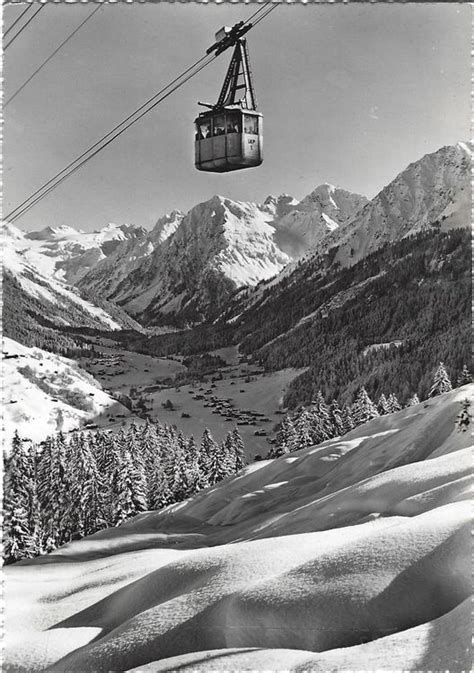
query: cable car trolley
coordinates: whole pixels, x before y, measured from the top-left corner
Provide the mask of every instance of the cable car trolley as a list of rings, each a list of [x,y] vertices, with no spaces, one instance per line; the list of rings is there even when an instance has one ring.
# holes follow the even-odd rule
[[[195,145],[195,165],[198,170],[212,172],[226,172],[259,166],[263,161],[262,146],[263,142],[262,129],[263,115],[257,111],[257,105],[253,86],[246,40],[242,37],[253,25],[240,22],[232,28],[224,27],[216,35],[216,43],[208,49],[207,53],[215,51],[217,55],[229,47],[235,45],[233,53],[218,100],[215,105],[200,104],[210,109],[198,115],[195,121],[196,128]]]

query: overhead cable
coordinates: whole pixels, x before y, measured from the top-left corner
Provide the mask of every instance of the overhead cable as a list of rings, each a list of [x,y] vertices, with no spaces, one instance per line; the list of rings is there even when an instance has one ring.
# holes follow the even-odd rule
[[[56,54],[60,51],[62,47],[66,45],[93,16],[98,11],[102,8],[101,3],[78,25],[76,29],[71,32],[65,40],[54,50],[50,56],[43,61],[27,79],[4,104],[4,108],[15,98],[40,71],[45,65],[53,59]]]
[[[213,61],[218,56],[214,55],[206,55],[197,61],[167,85],[152,96],[143,104],[85,151],[49,180],[7,215],[5,219],[12,222],[19,218],[71,176],[85,164],[159,104]],[[252,18],[262,12],[262,14],[252,25],[256,25],[279,5],[274,4],[268,9],[268,1],[253,14]]]
[[[19,36],[33,20],[39,13],[41,10],[45,8],[46,4],[41,4],[34,14],[23,24],[16,34],[12,37],[8,43],[4,45],[3,50],[6,51],[7,49]]]
[[[5,32],[3,35],[4,39],[13,28],[29,10],[32,9],[33,5],[31,2],[20,14]]]

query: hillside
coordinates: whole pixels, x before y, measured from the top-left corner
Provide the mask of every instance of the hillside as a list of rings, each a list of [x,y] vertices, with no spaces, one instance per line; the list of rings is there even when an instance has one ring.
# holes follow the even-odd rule
[[[460,400],[473,397],[473,385],[391,415],[378,418],[344,436],[273,461],[258,463],[187,501],[156,512],[142,514],[120,526],[70,544],[45,557],[6,567],[6,670],[105,671],[258,669],[315,670],[469,670],[470,520],[470,437],[455,426]]]
[[[73,235],[61,229],[60,247],[54,251],[48,247],[54,234],[49,230],[38,233],[38,238],[30,239],[33,234],[27,235],[11,225],[3,225],[3,322],[5,335],[28,346],[38,346],[59,352],[63,348],[77,346],[76,341],[63,334],[70,328],[83,327],[107,331],[125,328],[140,329],[139,325],[118,306],[96,295],[81,293],[66,281],[63,265],[69,257],[61,247],[64,243],[67,252],[73,254],[66,243],[80,236],[77,232]],[[83,252],[79,252],[77,257],[70,257],[67,263],[80,265]],[[73,243],[71,248],[84,251],[82,244]]]
[[[148,237],[135,244],[127,242],[117,248],[114,255],[98,264],[81,279],[79,287],[101,292],[124,307],[129,313],[146,325],[195,323],[215,319],[226,306],[235,289],[245,286],[252,286],[279,273],[288,263],[299,258],[315,247],[332,231],[348,220],[367,200],[363,197],[337,189],[330,185],[322,185],[299,203],[290,197],[268,197],[263,204],[240,202],[217,196],[192,208],[186,215],[177,212],[159,221]]]
[[[471,181],[472,143],[459,142],[455,145],[442,147],[438,151],[426,155],[410,165],[404,170],[339,231],[336,236],[328,237],[324,243],[324,249],[328,250],[336,244],[337,248],[334,260],[344,265],[351,265],[373,252],[383,245],[417,233],[436,224],[444,231],[469,225],[471,214]]]
[[[362,384],[375,399],[382,393],[393,392],[404,402],[416,391],[421,399],[428,394],[433,372],[441,359],[446,363],[454,381],[470,358],[471,265],[468,228],[442,232],[435,226],[428,230],[384,246],[350,268],[333,265],[324,270],[305,260],[275,284],[261,284],[249,301],[249,294],[242,291],[219,322],[194,330],[144,339],[138,335],[119,335],[130,347],[160,355],[178,352],[193,353],[237,343],[241,352],[271,371],[292,367],[308,367],[307,371],[293,381],[285,397],[285,403],[291,407],[310,402],[319,389],[327,401],[335,397],[348,402]]]
[[[88,422],[102,425],[110,414],[128,415],[129,411],[102,389],[100,383],[77,365],[73,360],[58,356],[37,348],[29,348],[18,343],[8,337],[4,337],[2,347],[3,352],[2,365],[4,386],[3,435],[4,448],[8,451],[15,430],[24,438],[35,441],[41,441],[54,432],[62,431],[66,432],[81,427]]]

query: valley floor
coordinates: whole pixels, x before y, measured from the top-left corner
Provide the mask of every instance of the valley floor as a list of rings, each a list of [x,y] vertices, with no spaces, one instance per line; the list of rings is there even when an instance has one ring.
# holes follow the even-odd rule
[[[466,386],[395,414],[380,417],[340,438],[274,460],[255,463],[238,474],[184,502],[138,516],[123,525],[66,545],[49,555],[5,568],[6,634],[5,671],[88,671],[357,670],[469,670],[470,616],[470,435],[458,430],[455,423],[462,399],[473,397],[474,386]]]

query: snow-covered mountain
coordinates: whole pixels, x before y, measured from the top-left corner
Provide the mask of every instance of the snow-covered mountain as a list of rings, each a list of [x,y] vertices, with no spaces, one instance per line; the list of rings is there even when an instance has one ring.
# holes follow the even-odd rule
[[[331,233],[336,232],[368,202],[367,198],[335,187],[326,183],[317,188],[275,222],[277,241],[282,250],[288,254],[293,259],[297,259],[310,250],[317,249],[320,243]]]
[[[341,196],[335,201],[347,216],[314,246],[302,261],[288,264],[279,275],[240,295],[229,305],[228,316],[230,320],[257,305],[269,291],[274,298],[287,291],[288,285],[301,285],[320,275],[330,264],[353,265],[385,244],[393,243],[424,230],[441,231],[470,227],[472,202],[471,183],[472,143],[459,142],[455,145],[443,147],[436,152],[426,155],[410,165],[398,175],[371,200],[365,203],[351,216],[350,211],[355,195],[349,194],[349,206],[344,209],[344,192],[336,190]],[[318,202],[321,198],[321,187],[301,202],[300,206],[312,197]],[[328,201],[331,197],[331,192],[329,188],[324,195]],[[290,212],[281,219],[286,221],[294,215]],[[325,220],[329,210],[326,205],[322,216]]]
[[[323,184],[299,203],[292,196],[268,197],[263,204],[235,201],[219,196],[197,205],[185,215],[177,211],[159,221],[151,233],[139,242],[124,242],[106,259],[97,264],[80,282],[80,287],[105,292],[107,297],[118,302],[131,314],[147,323],[177,315],[193,322],[219,314],[232,292],[243,286],[252,286],[279,273],[288,263],[303,256],[362,207],[368,201],[363,197]]]
[[[426,155],[406,168],[339,231],[325,240],[323,248],[328,249],[335,245],[339,248],[334,259],[344,265],[351,265],[386,243],[398,240],[431,226],[438,226],[444,231],[453,228],[469,226],[471,221],[471,167],[473,144],[461,142],[451,146],[446,146],[433,153]]]
[[[55,227],[48,226],[39,231],[35,231],[25,234],[25,239],[28,243],[28,248],[24,249],[23,256],[39,271],[58,280],[73,284],[77,283],[90,269],[113,252],[122,241],[139,240],[145,236],[147,232],[144,228],[126,224],[120,225],[110,223],[98,231],[88,232],[74,229],[66,225]]]
[[[46,556],[5,567],[5,668],[12,671],[134,671],[139,672],[253,670],[318,671],[375,670],[470,671],[471,517],[471,459],[469,433],[455,429],[461,400],[474,394],[471,385],[402,411],[377,418],[345,435],[274,460],[253,464],[219,484],[160,511],[143,513],[123,524],[66,545]]]
[[[75,247],[84,251],[82,244],[70,243],[79,233],[65,232],[62,227],[59,233],[60,247],[54,247],[55,230],[39,232],[44,238],[31,238],[31,234],[25,234],[11,224],[5,224],[2,229],[5,315],[6,320],[13,314],[23,310],[22,297],[29,305],[28,309],[30,319],[35,312],[37,321],[44,325],[49,324],[59,326],[86,326],[104,330],[119,329],[124,326],[131,326],[134,321],[119,308],[111,305],[105,310],[92,301],[85,300],[74,287],[65,281],[63,264],[75,264],[88,253],[78,253],[75,257],[71,251]]]

